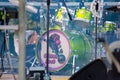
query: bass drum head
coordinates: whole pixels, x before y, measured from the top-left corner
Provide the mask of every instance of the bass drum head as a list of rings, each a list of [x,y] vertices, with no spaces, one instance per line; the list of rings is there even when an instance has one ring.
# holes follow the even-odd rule
[[[68,37],[70,42],[71,51],[70,58],[67,64],[67,65],[60,70],[53,73],[55,75],[65,75],[69,76],[73,74],[73,68],[75,72],[80,69],[82,68],[89,63],[94,59],[93,48],[93,44],[86,34],[84,34],[80,32],[72,31],[67,32],[69,31],[65,32],[65,33]]]
[[[50,30],[49,33],[49,59],[48,57],[49,61],[47,62],[49,62],[48,66],[49,65],[48,69],[49,67],[49,71],[53,72],[58,71],[64,67],[68,62],[70,55],[70,43],[67,36],[62,32],[58,30]],[[47,64],[46,65],[47,53],[47,32],[43,34],[43,35],[38,42],[38,47],[37,45],[38,50],[38,54],[40,65],[44,66],[45,68]]]

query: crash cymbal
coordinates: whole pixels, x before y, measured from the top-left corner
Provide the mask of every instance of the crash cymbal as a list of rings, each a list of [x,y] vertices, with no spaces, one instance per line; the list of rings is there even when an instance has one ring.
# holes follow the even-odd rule
[[[26,4],[25,6],[26,10],[33,13],[37,13],[37,9],[34,7],[30,5]],[[19,1],[17,0],[9,0],[13,5],[18,6],[19,6]]]

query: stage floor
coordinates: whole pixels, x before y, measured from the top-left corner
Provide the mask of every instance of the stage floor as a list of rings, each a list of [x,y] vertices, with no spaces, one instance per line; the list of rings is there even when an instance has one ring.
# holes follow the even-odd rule
[[[68,80],[70,76],[62,76],[56,75],[58,76],[54,75],[56,76],[52,75],[51,78],[51,80]],[[1,80],[15,80],[12,74],[3,74],[1,78],[0,79]],[[16,74],[15,76],[17,80],[18,76],[18,75]],[[35,79],[31,79],[29,80],[33,80]]]

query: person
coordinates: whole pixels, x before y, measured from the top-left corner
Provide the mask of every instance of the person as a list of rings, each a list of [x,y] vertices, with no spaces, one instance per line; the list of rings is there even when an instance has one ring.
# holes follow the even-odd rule
[[[28,30],[25,32],[25,44],[29,46],[29,45],[33,45],[38,41],[36,40],[40,37],[39,36],[36,31]],[[15,32],[14,37],[14,43],[15,51],[17,54],[18,56],[19,54],[19,39],[18,34],[19,33]]]

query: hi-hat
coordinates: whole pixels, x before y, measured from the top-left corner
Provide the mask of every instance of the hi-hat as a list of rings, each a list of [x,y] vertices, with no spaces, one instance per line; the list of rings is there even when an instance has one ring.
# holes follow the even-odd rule
[[[37,13],[37,9],[36,8],[32,6],[27,4],[28,5],[25,5],[26,10],[33,13]],[[19,1],[17,0],[9,0],[13,5],[18,6],[19,6]]]

